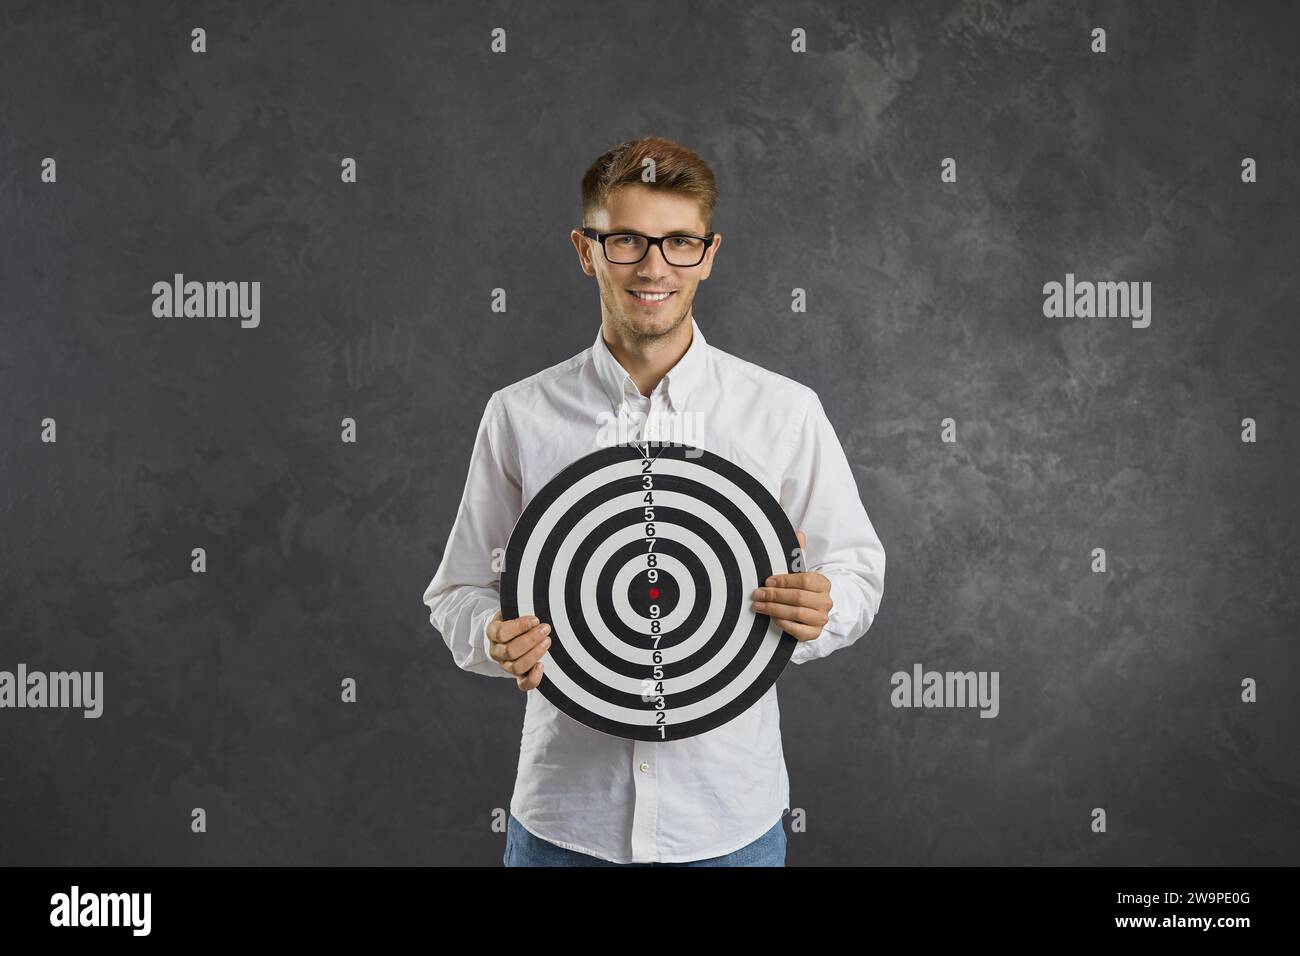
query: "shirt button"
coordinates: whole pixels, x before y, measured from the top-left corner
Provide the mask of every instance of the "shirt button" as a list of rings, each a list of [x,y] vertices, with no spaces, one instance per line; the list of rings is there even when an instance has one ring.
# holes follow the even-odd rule
[[[642,762],[639,768],[643,773],[648,772],[649,768],[649,764],[646,762]]]

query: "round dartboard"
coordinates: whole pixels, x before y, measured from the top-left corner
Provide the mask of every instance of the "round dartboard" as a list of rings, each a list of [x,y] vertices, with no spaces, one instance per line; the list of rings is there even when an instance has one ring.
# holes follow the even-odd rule
[[[751,595],[768,577],[802,567],[796,533],[777,501],[752,475],[718,455],[681,443],[650,443],[613,445],[583,457],[556,475],[529,503],[511,533],[501,580],[502,619],[533,615],[553,629],[538,690],[560,710],[589,727],[623,738],[663,741],[692,737],[730,721],[759,699],[777,679],[798,642],[767,615],[754,612]]]

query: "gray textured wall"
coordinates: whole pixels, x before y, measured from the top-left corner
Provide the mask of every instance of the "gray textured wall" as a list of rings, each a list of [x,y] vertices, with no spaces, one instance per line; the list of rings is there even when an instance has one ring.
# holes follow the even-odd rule
[[[491,391],[586,348],[600,319],[595,287],[580,271],[566,232],[578,221],[579,175],[608,145],[649,132],[682,140],[712,163],[723,193],[715,224],[727,239],[695,310],[713,344],[814,386],[838,430],[889,558],[884,603],[873,629],[851,649],[782,676],[780,690],[792,795],[809,828],[790,837],[789,863],[1236,864],[1300,862],[1297,655],[1297,130],[1296,18],[1285,4],[1048,3],[268,4],[208,3],[186,14],[169,4],[7,3],[0,7],[0,539],[0,666],[105,671],[105,714],[0,709],[0,863],[499,863],[504,839],[489,822],[511,793],[524,699],[511,683],[458,672],[420,602],[456,512],[478,416]],[[1001,714],[892,708],[889,676],[913,665],[1000,671]],[[262,281],[262,322],[153,318],[151,284],[179,272],[192,279]],[[1152,322],[1044,318],[1041,286],[1066,275],[1153,283]],[[358,704],[337,701],[341,676],[359,680]],[[504,232],[535,243],[521,256],[497,245]],[[508,28],[509,53],[488,52],[493,26]],[[359,183],[339,183],[342,157],[358,158]],[[610,73],[643,71],[628,90],[607,88]],[[488,310],[495,286],[512,292],[507,315]],[[190,548],[208,549],[209,573],[190,573]],[[189,53],[191,27],[208,29],[208,53]],[[1108,29],[1108,53],[1089,53],[1091,27]],[[808,289],[809,313],[790,314],[791,288]],[[358,419],[359,443],[339,442],[342,417]],[[789,52],[791,28],[807,29],[809,53]],[[194,806],[210,815],[205,837],[188,831]],[[939,182],[942,158],[958,160],[958,183]],[[1240,701],[1242,678],[1259,680],[1258,703]],[[1091,808],[1107,809],[1107,833],[1089,831]],[[1258,161],[1259,182],[1241,183],[1242,157]],[[57,159],[58,184],[39,181],[45,156]],[[1109,572],[1091,573],[1092,548],[1106,548]],[[1242,418],[1258,421],[1258,442],[1241,442]],[[57,444],[39,440],[45,417],[57,419]],[[958,442],[939,441],[943,418],[956,419]]]

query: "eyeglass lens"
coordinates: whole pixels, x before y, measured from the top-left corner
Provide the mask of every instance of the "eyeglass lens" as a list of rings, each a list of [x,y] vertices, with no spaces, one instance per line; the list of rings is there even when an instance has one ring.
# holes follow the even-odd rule
[[[680,266],[694,266],[702,260],[706,244],[704,239],[688,236],[671,236],[665,238],[661,245],[665,260],[671,265]],[[636,262],[643,258],[647,251],[648,241],[645,237],[634,234],[614,234],[606,237],[604,244],[607,257],[613,263],[627,264]]]

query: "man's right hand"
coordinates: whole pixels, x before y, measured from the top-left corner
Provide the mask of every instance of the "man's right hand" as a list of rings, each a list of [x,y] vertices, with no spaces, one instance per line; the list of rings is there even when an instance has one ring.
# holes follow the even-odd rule
[[[509,673],[515,676],[518,688],[523,691],[535,689],[542,679],[543,667],[540,658],[545,654],[551,643],[549,624],[541,624],[536,616],[525,616],[505,621],[501,620],[502,612],[498,610],[488,625],[487,632],[490,644],[490,656],[495,660]]]

